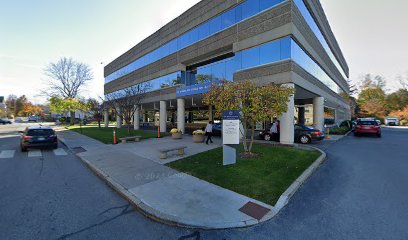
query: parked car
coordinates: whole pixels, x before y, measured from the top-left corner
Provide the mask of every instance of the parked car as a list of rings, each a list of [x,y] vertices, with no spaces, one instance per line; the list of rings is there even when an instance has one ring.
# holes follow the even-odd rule
[[[28,118],[28,122],[37,122],[38,120],[37,116],[29,116]]]
[[[212,135],[215,136],[222,136],[222,123],[218,122],[219,123],[214,123],[212,129]],[[202,130],[205,131],[205,127],[203,127]]]
[[[294,141],[297,142],[304,144],[308,144],[312,142],[313,141],[320,141],[324,139],[325,138],[325,134],[319,130],[308,126],[296,124],[295,127]],[[272,139],[272,134],[267,130],[265,131],[260,131],[259,135],[260,139],[262,139],[267,141],[271,141]]]
[[[7,124],[11,124],[13,123],[9,120],[4,119],[0,119],[0,124],[4,125]]]
[[[212,135],[217,136],[222,136],[222,124],[220,123],[218,124],[213,124],[213,130]]]
[[[41,147],[51,147],[55,149],[59,148],[58,147],[58,140],[57,136],[55,132],[52,128],[44,126],[36,126],[34,127],[27,127],[22,133],[21,141],[20,143],[21,151],[23,152],[27,151],[28,148]]]
[[[388,117],[386,118],[385,119],[385,125],[392,126],[398,126],[399,124],[399,119],[397,118],[392,117]]]
[[[354,136],[360,136],[363,134],[376,134],[377,137],[381,137],[381,128],[377,121],[373,120],[361,120],[357,122],[357,123],[354,130]]]

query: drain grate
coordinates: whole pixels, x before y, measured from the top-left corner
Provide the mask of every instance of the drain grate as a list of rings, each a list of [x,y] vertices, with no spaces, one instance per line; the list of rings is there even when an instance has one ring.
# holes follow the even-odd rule
[[[74,153],[80,153],[88,151],[82,147],[75,147],[71,149],[73,150],[71,151],[74,151]]]
[[[271,210],[262,206],[252,202],[248,202],[241,208],[239,210],[247,215],[252,217],[258,220],[258,221],[262,219],[262,218]]]

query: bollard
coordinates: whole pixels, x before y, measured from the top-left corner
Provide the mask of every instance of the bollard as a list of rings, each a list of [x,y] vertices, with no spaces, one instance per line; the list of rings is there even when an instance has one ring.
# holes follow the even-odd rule
[[[113,129],[113,144],[116,145],[117,144],[116,133],[115,129]]]
[[[161,137],[160,132],[160,126],[158,126],[158,138],[160,138]]]

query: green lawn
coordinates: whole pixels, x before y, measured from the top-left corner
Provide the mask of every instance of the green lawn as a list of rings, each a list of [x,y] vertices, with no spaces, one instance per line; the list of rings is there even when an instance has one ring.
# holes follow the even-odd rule
[[[117,141],[120,142],[119,138],[129,136],[142,136],[142,139],[150,138],[154,138],[157,137],[157,133],[149,131],[137,130],[133,130],[132,128],[130,134],[128,134],[128,130],[123,128],[120,129],[116,128],[107,128],[101,127],[99,130],[98,126],[82,126],[82,134],[100,141],[106,144],[113,144],[113,129],[117,130],[116,131]],[[67,127],[67,129],[80,133],[81,133],[80,127],[75,125],[76,126],[71,126]]]
[[[280,147],[264,144],[255,144],[252,152],[261,153],[261,157],[254,159],[237,159],[237,165],[225,166],[222,165],[222,148],[212,150],[167,164],[170,167],[178,170],[241,194],[258,200],[271,205],[275,205],[281,194],[320,156],[320,152],[316,151],[309,151],[286,147]],[[242,147],[238,147],[238,151],[243,151]]]

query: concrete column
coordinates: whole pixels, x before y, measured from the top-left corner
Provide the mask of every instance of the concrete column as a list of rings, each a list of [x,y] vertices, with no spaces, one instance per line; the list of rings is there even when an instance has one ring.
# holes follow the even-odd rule
[[[139,130],[140,128],[140,110],[139,106],[135,106],[135,110],[133,122],[134,124],[134,130]]]
[[[288,107],[287,112],[283,113],[281,117],[280,118],[280,143],[283,144],[293,144],[294,142],[294,112],[295,108],[294,99],[294,95],[293,95],[289,97]],[[290,84],[285,84],[286,87],[294,88],[295,87],[292,83]]]
[[[298,110],[298,124],[303,125],[305,124],[305,107],[299,107]]]
[[[167,132],[166,124],[167,120],[167,109],[166,102],[164,101],[160,101],[160,132]]]
[[[313,100],[313,116],[314,128],[324,131],[324,98],[322,97],[315,97]]]
[[[122,126],[122,122],[121,109],[119,108],[117,108],[116,115],[116,123],[117,121],[116,126],[117,128],[121,128]]]
[[[185,100],[183,99],[177,99],[177,128],[181,130],[184,135],[185,132]]]
[[[213,121],[214,120],[213,113],[213,106],[211,106],[213,105],[209,106],[209,121]]]
[[[109,111],[108,110],[104,110],[104,127],[107,127],[105,128],[109,127]]]

